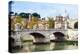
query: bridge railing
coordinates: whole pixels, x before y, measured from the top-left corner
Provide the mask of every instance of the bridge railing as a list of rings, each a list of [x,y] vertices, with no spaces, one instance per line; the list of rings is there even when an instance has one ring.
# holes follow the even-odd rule
[[[21,32],[32,31],[67,31],[67,29],[48,29],[46,30],[42,29],[44,30],[36,29],[22,29],[24,30],[14,31],[15,32]],[[12,32],[12,31],[11,30],[11,32]]]

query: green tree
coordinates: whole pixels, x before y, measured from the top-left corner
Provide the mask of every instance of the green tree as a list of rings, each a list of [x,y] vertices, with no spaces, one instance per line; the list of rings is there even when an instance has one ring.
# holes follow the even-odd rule
[[[18,13],[14,13],[15,16],[18,16]]]
[[[38,25],[38,20],[40,17],[41,16],[37,13],[33,13],[32,15],[32,19],[30,24],[29,24],[31,29],[32,28],[33,28],[34,25]]]
[[[32,16],[35,17],[40,18],[40,14],[36,13],[32,13]]]
[[[16,19],[16,23],[22,23],[22,18],[19,16],[17,16]]]
[[[23,12],[18,15],[21,16],[23,18],[29,19],[29,15],[32,13],[25,13]]]
[[[50,30],[52,28],[54,28],[55,22],[53,19],[54,18],[48,18],[48,22]]]

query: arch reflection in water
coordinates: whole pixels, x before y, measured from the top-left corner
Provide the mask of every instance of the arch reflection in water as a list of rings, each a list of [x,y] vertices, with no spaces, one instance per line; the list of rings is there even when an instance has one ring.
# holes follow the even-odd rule
[[[25,43],[24,43],[22,51],[25,52],[31,52],[42,51],[46,51],[50,50],[50,44],[34,44],[31,42],[27,42]]]
[[[78,47],[77,42],[73,43],[75,42],[51,42],[50,46],[50,50],[62,50],[73,49],[77,49]]]
[[[37,44],[39,45],[34,45],[35,47],[33,51],[49,51],[50,49],[50,44]]]
[[[63,50],[66,49],[64,50],[69,49],[77,49],[78,47],[76,41],[75,43],[69,42],[52,42],[49,44],[34,44],[31,42],[27,42],[23,43],[24,45],[23,44],[23,49],[21,49],[21,51],[26,52],[30,52],[43,51],[50,51],[59,50]]]

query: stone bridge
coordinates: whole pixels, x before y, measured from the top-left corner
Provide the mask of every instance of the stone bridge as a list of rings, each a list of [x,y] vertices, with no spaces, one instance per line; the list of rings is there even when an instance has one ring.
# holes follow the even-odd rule
[[[34,44],[35,43],[50,43],[51,40],[55,41],[53,40],[60,41],[64,41],[64,39],[69,40],[74,40],[72,41],[77,40],[79,39],[77,39],[78,37],[78,29],[72,29],[74,30],[69,29],[65,30],[61,29],[53,29],[49,30],[51,29],[47,30],[30,30],[24,29],[26,30],[19,31],[15,31],[14,35],[13,32],[11,36],[11,37],[15,39],[15,45],[19,45],[20,46],[21,45],[22,47],[22,40],[27,40],[25,41],[32,40]]]
[[[28,39],[32,38],[33,40],[33,42],[50,42],[50,40],[63,40],[64,37],[64,40],[67,36],[67,30],[59,29],[53,29],[49,30],[51,29],[47,30],[27,30],[27,29],[20,31],[16,31],[16,34],[11,36],[15,36],[15,38],[21,39],[19,38],[26,39],[27,38]]]
[[[12,35],[13,38],[16,39],[17,41],[20,41],[22,38],[23,40],[33,40],[34,43],[36,42],[36,43],[47,43],[47,42],[50,42],[50,40],[57,40],[57,41],[61,41],[65,39],[67,40],[73,38],[73,36],[76,37],[76,35],[75,34],[73,35],[73,34],[71,34],[71,33],[77,33],[77,29],[71,30],[68,31],[68,30],[64,30],[64,29],[51,29],[51,30],[50,29],[49,30],[27,30],[27,29],[21,31],[17,31],[15,32],[15,35]],[[72,32],[70,33],[70,32]],[[75,36],[74,35],[75,35]]]

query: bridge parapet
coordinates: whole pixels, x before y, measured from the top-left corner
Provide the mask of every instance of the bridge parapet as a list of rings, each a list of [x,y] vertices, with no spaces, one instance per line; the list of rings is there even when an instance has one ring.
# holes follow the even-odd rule
[[[44,30],[34,29],[36,30],[32,29],[23,29],[25,30],[15,31],[16,32],[25,32],[29,31],[27,32],[32,31],[32,32],[35,31],[37,32],[38,31],[67,31],[67,29],[50,29]]]

